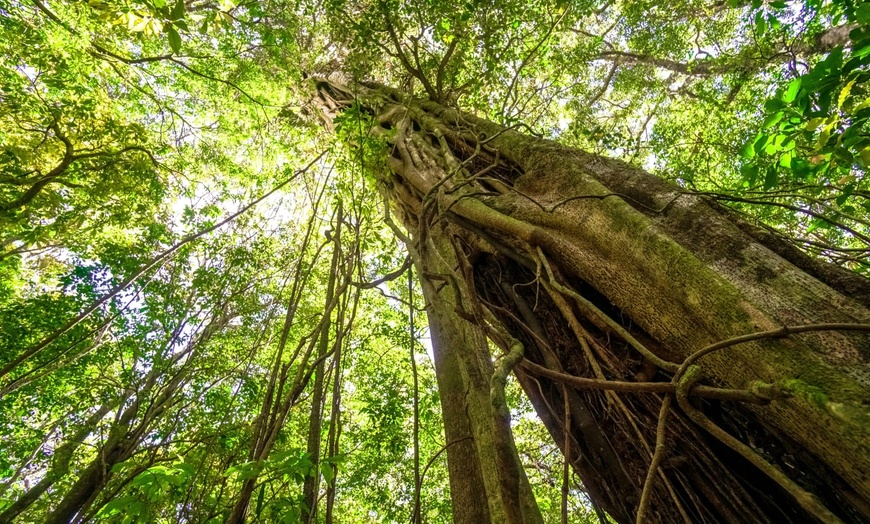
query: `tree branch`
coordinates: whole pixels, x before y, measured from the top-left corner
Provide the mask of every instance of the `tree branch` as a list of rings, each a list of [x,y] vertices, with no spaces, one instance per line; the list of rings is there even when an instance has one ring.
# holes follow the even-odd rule
[[[384,8],[385,6],[381,5],[382,14],[383,14],[387,30],[392,42],[396,49],[397,56],[402,64],[410,74],[419,80],[423,86],[428,96],[434,101],[439,101],[438,93],[425,76],[420,69],[412,65],[402,47],[394,26],[389,16]]]

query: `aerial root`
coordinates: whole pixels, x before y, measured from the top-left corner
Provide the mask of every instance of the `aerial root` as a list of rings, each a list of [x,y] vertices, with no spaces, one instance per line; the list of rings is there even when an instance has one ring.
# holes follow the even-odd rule
[[[696,385],[701,377],[701,368],[694,364],[701,358],[714,352],[743,343],[767,339],[777,339],[800,333],[824,331],[870,331],[870,325],[853,323],[832,323],[809,325],[785,326],[777,329],[734,337],[708,346],[692,353],[680,365],[663,360],[633,338],[625,329],[579,294],[558,282],[556,275],[542,249],[538,245],[536,262],[546,270],[547,279],[542,282],[556,302],[574,332],[595,372],[597,379],[571,376],[525,360],[522,365],[527,371],[579,388],[604,390],[613,396],[615,391],[665,393],[658,419],[655,447],[643,486],[636,520],[638,524],[644,522],[652,495],[653,480],[659,472],[666,448],[666,432],[668,416],[674,397],[681,409],[692,421],[754,465],[794,497],[802,508],[823,522],[840,523],[840,519],[824,506],[816,496],[804,490],[781,471],[746,445],[717,426],[689,402],[689,395],[763,405],[789,397],[790,393],[775,384],[753,383],[745,389],[725,389]],[[572,297],[582,312],[600,321],[645,357],[660,368],[675,373],[669,383],[653,382],[623,382],[604,379],[586,341],[588,335],[562,299],[562,295]]]

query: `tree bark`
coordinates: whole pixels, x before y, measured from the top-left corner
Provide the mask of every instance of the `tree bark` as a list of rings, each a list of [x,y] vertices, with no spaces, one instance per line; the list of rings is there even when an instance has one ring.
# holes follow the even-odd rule
[[[366,165],[406,227],[427,302],[448,441],[472,437],[447,448],[456,522],[534,522],[536,513],[525,506],[526,482],[522,471],[495,471],[510,451],[496,401],[498,387],[484,333],[505,351],[551,370],[598,380],[595,387],[567,387],[523,364],[514,371],[557,443],[563,445],[564,404],[569,403],[571,446],[581,457],[571,463],[595,500],[620,523],[635,519],[645,485],[649,488],[646,522],[800,522],[836,519],[857,523],[870,517],[870,336],[859,331],[870,325],[870,281],[781,248],[723,208],[627,164],[524,135],[475,117],[374,84],[340,85],[316,79],[314,102],[330,127],[334,117],[357,102],[372,131],[356,145],[379,151],[382,160]],[[699,349],[736,337],[792,325],[851,324],[792,336],[782,331],[709,353],[685,377],[738,392],[742,401],[699,398],[677,368]],[[678,402],[657,434],[656,425],[663,395],[643,392],[620,394],[602,390],[604,381],[674,383]],[[662,468],[645,483],[657,436]]]
[[[420,273],[435,357],[436,377],[441,394],[446,441],[455,443],[447,449],[454,517],[456,523],[488,522],[529,523],[542,521],[513,443],[510,427],[497,418],[490,394],[490,380],[494,372],[486,338],[478,326],[456,314],[456,308],[463,308],[464,298],[449,281],[441,280],[440,276],[450,274],[459,262],[448,239],[452,228],[447,226],[443,235],[432,235],[428,246],[419,246],[418,269]]]

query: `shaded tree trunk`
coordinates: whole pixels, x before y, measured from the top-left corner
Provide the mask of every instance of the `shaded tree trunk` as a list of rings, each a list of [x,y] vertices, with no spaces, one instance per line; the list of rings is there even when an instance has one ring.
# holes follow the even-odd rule
[[[317,79],[314,100],[327,125],[356,101],[372,132],[356,144],[380,155],[367,166],[405,226],[427,302],[448,444],[448,461],[456,522],[538,522],[500,403],[498,370],[523,357],[514,371],[558,445],[563,446],[564,412],[570,412],[571,461],[594,500],[621,523],[635,520],[647,484],[646,522],[805,522],[815,520],[860,522],[870,519],[870,339],[860,326],[870,324],[870,280],[808,258],[738,219],[733,213],[629,165],[528,136],[377,84],[343,86]],[[695,351],[742,335],[807,324],[852,324],[790,336],[782,331],[710,352],[688,369],[678,369]],[[657,436],[656,426],[664,397],[675,401]],[[656,448],[662,464],[649,482],[644,482]],[[503,349],[494,369],[485,336]]]
[[[513,443],[509,425],[497,419],[490,392],[490,381],[494,371],[485,336],[474,323],[456,314],[456,307],[460,307],[464,300],[451,281],[452,273],[459,262],[447,235],[431,238],[427,246],[416,246],[418,261],[433,347],[437,381],[441,398],[446,441],[453,444],[446,450],[455,523],[484,523],[488,522],[531,523],[542,521]]]

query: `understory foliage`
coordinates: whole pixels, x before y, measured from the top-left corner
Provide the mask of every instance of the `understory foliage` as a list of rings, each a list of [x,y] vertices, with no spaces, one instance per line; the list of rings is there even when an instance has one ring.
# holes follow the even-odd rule
[[[870,275],[870,86],[870,8],[848,2],[566,1],[280,1],[91,0],[86,2],[0,0],[0,522],[325,522],[450,522],[452,517],[443,422],[423,301],[401,228],[390,218],[391,207],[365,165],[382,160],[395,129],[385,129],[359,104],[343,112],[330,135],[311,113],[308,77],[326,75],[346,83],[379,82],[533,135],[628,161],[735,210],[785,243],[852,271]],[[506,387],[517,450],[545,522],[595,522],[606,519],[576,475],[563,476],[562,454],[515,383]]]

